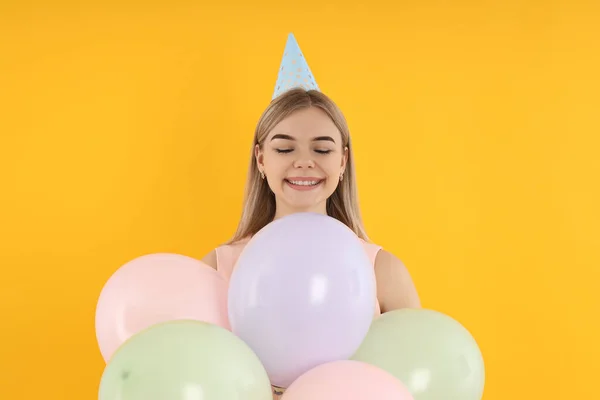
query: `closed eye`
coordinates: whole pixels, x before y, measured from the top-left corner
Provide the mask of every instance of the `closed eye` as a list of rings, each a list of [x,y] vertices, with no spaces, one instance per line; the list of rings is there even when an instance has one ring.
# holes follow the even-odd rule
[[[275,149],[276,152],[282,154],[284,154],[289,153],[293,151],[293,149]],[[321,154],[328,154],[332,152],[332,150],[314,150],[316,153]]]

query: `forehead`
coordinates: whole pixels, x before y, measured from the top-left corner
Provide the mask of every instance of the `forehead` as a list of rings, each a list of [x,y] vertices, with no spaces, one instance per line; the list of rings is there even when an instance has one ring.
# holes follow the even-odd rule
[[[322,110],[316,107],[312,107],[299,110],[290,115],[278,123],[268,134],[267,141],[274,135],[283,133],[292,136],[298,140],[308,140],[318,136],[331,136],[337,144],[341,143],[341,134],[336,126],[327,114]]]

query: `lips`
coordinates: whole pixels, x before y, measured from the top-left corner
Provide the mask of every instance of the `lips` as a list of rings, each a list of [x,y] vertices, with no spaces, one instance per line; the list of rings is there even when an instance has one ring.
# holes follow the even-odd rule
[[[285,179],[285,182],[291,187],[297,190],[309,190],[314,188],[320,185],[325,179],[309,177],[307,178],[303,177],[301,178],[291,178]]]
[[[314,186],[318,184],[323,180],[321,179],[315,178],[313,179],[286,179],[287,182],[295,185],[310,186]]]

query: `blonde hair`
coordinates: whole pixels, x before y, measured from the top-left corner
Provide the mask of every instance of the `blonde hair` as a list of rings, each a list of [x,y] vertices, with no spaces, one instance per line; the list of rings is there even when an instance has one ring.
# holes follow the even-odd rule
[[[243,211],[236,232],[228,244],[234,243],[252,236],[272,221],[275,215],[276,207],[275,198],[270,189],[266,180],[261,178],[255,158],[254,149],[257,144],[262,147],[270,131],[281,121],[296,111],[311,107],[317,107],[324,111],[331,119],[339,130],[342,137],[342,149],[348,147],[348,157],[344,174],[344,178],[338,185],[335,191],[327,200],[326,208],[327,214],[345,224],[359,237],[365,241],[369,240],[364,228],[358,202],[356,179],[350,135],[346,121],[342,113],[335,103],[324,94],[318,91],[297,88],[288,91],[273,100],[264,112],[258,122],[255,131],[245,190]]]

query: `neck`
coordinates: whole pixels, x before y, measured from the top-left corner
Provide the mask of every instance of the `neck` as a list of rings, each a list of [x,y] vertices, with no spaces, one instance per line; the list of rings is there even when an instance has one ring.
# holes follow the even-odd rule
[[[322,214],[327,216],[326,205],[326,201],[311,207],[301,208],[293,207],[283,204],[277,203],[276,208],[275,217],[274,215],[274,220],[276,220],[295,213],[300,213],[305,212]]]

